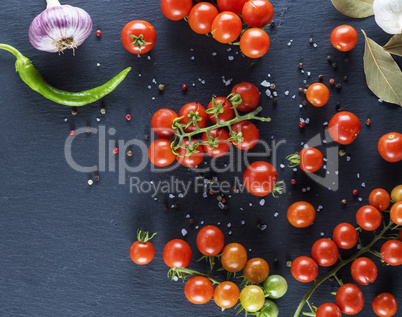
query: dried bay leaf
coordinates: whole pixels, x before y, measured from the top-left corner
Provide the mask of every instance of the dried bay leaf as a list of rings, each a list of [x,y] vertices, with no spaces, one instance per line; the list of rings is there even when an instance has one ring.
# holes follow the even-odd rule
[[[387,44],[385,44],[383,48],[389,53],[397,55],[402,56],[402,34],[396,34],[391,38]]]
[[[340,12],[345,15],[349,17],[356,18],[365,18],[373,15],[373,4],[374,0],[331,0],[335,8]]]
[[[362,30],[366,41],[365,44],[365,50],[363,58],[364,62],[364,70],[366,77],[366,81],[369,88],[375,95],[384,101],[402,106],[402,72],[398,65],[389,53],[382,48],[379,44],[367,37],[366,33]]]

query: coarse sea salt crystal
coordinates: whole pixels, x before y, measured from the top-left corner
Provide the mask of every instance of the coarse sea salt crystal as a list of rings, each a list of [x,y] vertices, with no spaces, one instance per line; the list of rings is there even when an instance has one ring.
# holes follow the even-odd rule
[[[234,60],[234,56],[228,56],[228,60],[230,61]]]
[[[241,221],[241,225],[245,225],[246,222],[243,220]]]
[[[259,203],[261,206],[264,206],[265,202],[265,199],[261,199]]]
[[[288,90],[283,93],[287,96],[288,94],[289,96],[289,91]]]
[[[277,217],[279,215],[278,212],[275,212],[274,215],[274,217]]]
[[[269,82],[265,80],[262,82],[261,81],[261,86],[265,87],[269,87],[270,86],[270,82]]]
[[[216,56],[218,54],[216,52],[212,52],[212,56]]]
[[[173,281],[178,281],[179,280],[178,276],[174,276],[173,279]]]
[[[182,236],[186,236],[187,234],[187,230],[186,229],[182,229],[181,232]]]
[[[267,89],[265,92],[268,97],[271,97],[272,93],[270,89]]]
[[[190,218],[190,214],[188,214],[187,213],[186,218]]]
[[[286,166],[284,164],[280,164],[280,168],[284,169],[283,168]]]
[[[231,223],[228,223],[227,226],[229,229],[231,227]]]
[[[260,230],[263,231],[268,227],[266,226],[268,225],[264,224],[262,225]]]

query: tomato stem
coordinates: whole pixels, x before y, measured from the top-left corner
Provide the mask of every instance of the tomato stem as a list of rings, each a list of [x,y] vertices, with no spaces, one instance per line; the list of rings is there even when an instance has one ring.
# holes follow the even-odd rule
[[[176,276],[184,280],[186,278],[192,276],[202,276],[207,278],[214,284],[218,284],[222,283],[218,280],[210,276],[210,274],[206,274],[193,270],[185,268],[177,267],[172,267],[168,272],[168,276],[172,278]]]

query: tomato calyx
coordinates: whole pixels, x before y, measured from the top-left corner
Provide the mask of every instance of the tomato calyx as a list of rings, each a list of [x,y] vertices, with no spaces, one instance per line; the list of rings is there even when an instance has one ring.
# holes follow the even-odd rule
[[[153,44],[150,42],[146,42],[143,38],[143,34],[141,34],[138,36],[132,34],[128,36],[134,40],[131,44],[133,46],[138,46],[139,51],[141,52],[142,46],[149,45]]]
[[[142,243],[145,243],[149,241],[157,234],[156,232],[154,233],[150,236],[148,231],[145,231],[141,228],[137,230],[137,240]]]
[[[295,153],[296,154],[291,154],[286,157],[286,160],[288,160],[290,164],[287,166],[292,167],[294,167],[299,166],[301,158],[299,154]]]
[[[222,283],[220,281],[210,276],[210,274],[206,274],[193,270],[185,268],[179,267],[172,267],[174,268],[170,268],[167,274],[168,278],[169,278],[174,281],[175,277],[183,280],[184,283],[185,279],[190,277],[197,276],[202,276],[208,278],[213,284],[213,285]]]

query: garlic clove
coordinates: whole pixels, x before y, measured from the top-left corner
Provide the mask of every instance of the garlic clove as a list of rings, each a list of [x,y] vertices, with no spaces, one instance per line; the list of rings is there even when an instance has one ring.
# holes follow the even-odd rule
[[[402,0],[374,0],[373,7],[374,14],[376,23],[387,33],[392,34],[397,34],[402,33]]]

